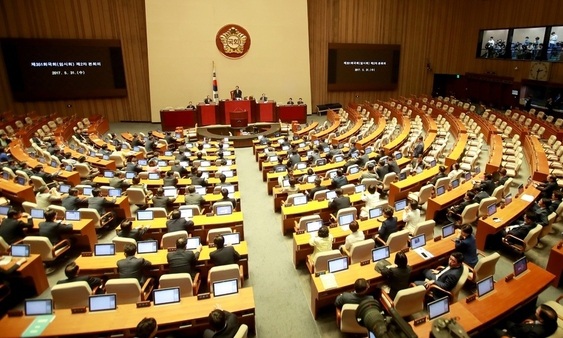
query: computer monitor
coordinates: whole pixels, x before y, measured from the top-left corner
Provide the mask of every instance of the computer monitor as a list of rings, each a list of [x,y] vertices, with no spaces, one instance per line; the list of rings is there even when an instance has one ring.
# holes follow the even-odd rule
[[[14,257],[29,257],[30,253],[30,245],[26,244],[14,244],[10,246],[11,251],[11,255]]]
[[[354,214],[345,214],[338,217],[338,224],[341,226],[348,226],[353,220],[354,222]]]
[[[289,146],[287,145],[285,145],[281,147],[282,152],[283,151],[285,151],[289,150]]]
[[[193,217],[193,210],[191,209],[180,209],[180,213],[182,218],[189,219]]]
[[[316,162],[316,164],[317,166],[321,166],[326,164],[326,159],[318,159]]]
[[[326,194],[326,198],[330,200],[331,200],[337,197],[336,192],[334,191],[328,191]]]
[[[164,154],[166,156],[173,156],[173,152],[171,151],[165,151]]]
[[[297,196],[293,198],[293,205],[297,206],[299,205],[303,205],[307,203],[307,196],[305,195],[301,196]]]
[[[407,175],[407,173],[405,172],[400,172],[399,175],[399,179],[400,181],[406,179]]]
[[[455,179],[451,181],[451,184],[452,188],[456,188],[458,187],[460,183],[459,179]]]
[[[436,160],[434,159],[433,158],[430,162],[430,167],[435,167],[436,165]]]
[[[138,162],[139,165],[142,166],[146,166],[148,162],[148,160],[146,159],[139,159]]]
[[[58,165],[57,161],[53,160],[51,162],[51,167],[56,168],[58,167]]]
[[[158,250],[158,242],[155,240],[149,240],[145,241],[141,241],[137,242],[137,253],[141,254],[152,253],[156,253]]]
[[[224,170],[226,171],[222,171],[221,174],[225,175],[225,177],[230,178],[230,177],[234,177],[234,171],[230,170]]]
[[[395,211],[397,212],[402,210],[405,209],[405,208],[407,204],[407,199],[402,199],[400,200],[395,202]]]
[[[522,194],[524,191],[524,185],[522,184],[521,183],[518,187],[518,194]]]
[[[303,148],[307,145],[303,142],[301,142],[300,144],[299,142],[298,148]]]
[[[38,219],[43,219],[44,217],[44,210],[42,209],[38,209],[32,208],[30,212],[30,214],[31,218]]]
[[[454,234],[455,232],[455,225],[452,223],[449,224],[444,226],[443,226],[441,230],[442,230],[442,238],[445,238]]]
[[[282,166],[277,167],[275,168],[275,172],[282,172],[286,171],[286,168]]]
[[[355,188],[355,193],[360,193],[365,191],[366,190],[365,185],[359,184],[361,185],[356,185]]]
[[[369,210],[369,219],[377,218],[377,217],[381,216],[383,212],[382,211],[382,207],[377,207]]]
[[[19,176],[17,176],[16,180],[18,184],[22,185],[26,185],[26,181],[25,177]]]
[[[175,189],[163,189],[164,192],[163,193],[165,197],[173,197],[173,198],[177,197],[177,190]]]
[[[449,313],[449,306],[448,297],[444,297],[429,303],[428,302],[427,311],[429,315],[429,320],[432,320],[445,314]]]
[[[151,180],[156,180],[160,179],[160,174],[158,173],[149,173],[148,175],[148,179]]]
[[[154,218],[154,212],[151,210],[141,210],[137,211],[137,220],[142,221],[153,220]]]
[[[70,185],[62,184],[59,187],[59,192],[63,194],[66,193],[68,193],[71,187]]]
[[[423,169],[421,166],[417,166],[416,169],[416,173],[418,174],[422,173]]]
[[[496,204],[492,204],[487,207],[487,212],[488,216],[490,216],[497,212]]]
[[[443,186],[439,186],[436,191],[436,195],[439,196],[445,193],[445,187]]]
[[[516,277],[527,271],[527,261],[525,256],[524,256],[513,263],[514,278],[515,277]]]
[[[204,149],[208,149],[211,148],[211,144],[207,143],[204,143],[203,146]]]
[[[425,234],[421,234],[411,238],[410,241],[411,245],[411,249],[416,249],[422,247],[426,244]]]
[[[240,233],[228,233],[223,235],[225,245],[235,245],[240,244]]]
[[[194,237],[188,237],[187,239],[186,246],[186,250],[193,250],[198,248],[201,243],[199,235]]]
[[[384,246],[373,249],[372,250],[372,260],[373,262],[377,262],[381,260],[386,259],[390,257],[390,251],[388,246]]]
[[[0,215],[6,216],[8,213],[10,209],[10,206],[0,206]]]
[[[196,187],[195,190],[196,193],[200,195],[204,195],[208,192],[207,191],[206,187]]]
[[[303,162],[298,163],[296,165],[296,169],[301,170],[307,168],[307,163]]]
[[[480,173],[481,170],[479,166],[475,166],[474,171],[474,172],[476,175]]]
[[[180,302],[180,288],[178,287],[171,287],[173,288],[156,289],[153,291],[154,295],[154,305],[160,305]]]
[[[477,293],[478,297],[482,297],[491,292],[494,290],[494,282],[492,274],[491,276],[485,278],[478,282],[477,283]]]
[[[330,150],[330,148],[328,147],[324,147],[323,150],[325,152],[329,152]]]
[[[46,315],[51,315],[53,311],[52,299],[30,299],[25,301],[25,316]]]
[[[235,186],[233,185],[229,185],[225,186],[222,186],[222,189],[227,189],[227,192],[228,190],[229,194],[231,194],[235,193]]]
[[[209,161],[201,161],[200,163],[200,167],[207,167],[211,166],[211,162]]]
[[[92,194],[93,188],[88,186],[89,187],[83,187],[82,195],[87,196],[92,196]]]
[[[348,259],[347,255],[342,257],[336,258],[328,260],[327,264],[328,266],[328,272],[331,273],[335,273],[341,271],[347,270],[348,268]]]
[[[316,175],[311,175],[307,177],[307,183],[314,183],[317,177]]]
[[[89,156],[92,157],[97,157],[97,153],[94,151],[90,151]]]
[[[81,216],[80,211],[76,210],[67,210],[65,213],[65,219],[68,221],[79,221],[81,220]]]
[[[314,220],[316,221],[311,221],[306,223],[306,231],[309,233],[316,232],[322,227],[323,223],[323,221],[321,220]]]
[[[7,172],[3,172],[2,177],[4,178],[2,179],[9,180],[10,178],[10,174]]]
[[[102,243],[100,244],[95,244],[94,251],[94,255],[97,256],[111,256],[115,255],[115,244],[111,243]]]
[[[163,167],[168,166],[168,162],[163,160],[159,160],[157,163],[158,168],[159,167]]]
[[[350,168],[348,172],[350,174],[355,174],[359,172],[360,170],[359,166],[354,166],[350,167]]]
[[[356,159],[359,155],[357,151],[356,151],[352,153],[351,156],[353,159]]]
[[[471,172],[466,172],[465,175],[465,180],[468,181],[472,179],[472,175]]]
[[[402,158],[403,156],[401,152],[397,152],[396,154],[395,152],[395,159],[398,160]]]
[[[278,161],[278,157],[276,156],[270,156],[268,159],[269,162],[273,163],[277,163]]]
[[[224,296],[238,293],[238,280],[236,279],[228,279],[230,280],[226,280],[215,282],[213,284],[213,296],[216,297]]]
[[[512,201],[513,198],[511,193],[508,193],[505,197],[505,206],[509,205]]]
[[[330,179],[334,179],[337,175],[337,171],[333,171],[329,173],[329,177]]]
[[[216,214],[217,216],[228,215],[232,214],[232,206],[230,205],[226,205],[224,206],[218,206],[216,209]]]
[[[136,175],[136,173],[131,171],[127,171],[125,175],[126,179],[133,179]]]
[[[67,165],[66,164],[65,169],[67,172],[72,172],[73,170],[73,166],[71,165]]]
[[[111,197],[120,197],[122,193],[122,189],[118,188],[113,188],[108,190],[108,196]]]
[[[114,176],[114,172],[112,171],[104,171],[104,177],[107,178],[113,178]]]
[[[365,150],[365,154],[368,154],[372,152],[373,150],[373,148],[371,147],[366,147]]]
[[[91,312],[111,310],[115,310],[117,306],[116,299],[116,294],[103,294],[99,295],[93,295],[89,296],[89,311]]]

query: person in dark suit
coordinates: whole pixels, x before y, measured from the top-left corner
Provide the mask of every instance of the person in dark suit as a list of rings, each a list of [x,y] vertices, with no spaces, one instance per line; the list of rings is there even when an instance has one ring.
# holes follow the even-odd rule
[[[508,176],[507,175],[507,171],[505,168],[501,168],[499,171],[499,179],[496,184],[496,187],[501,186],[503,186],[510,177]]]
[[[108,206],[114,206],[118,198],[114,197],[113,196],[112,200],[108,200],[104,197],[100,197],[101,189],[97,188],[95,188],[92,192],[92,197],[88,198],[88,208],[96,209],[100,216],[101,216],[106,213],[105,212],[105,207]]]
[[[214,309],[209,315],[209,323],[212,329],[206,329],[204,332],[203,338],[233,338],[237,332],[240,325],[237,316],[227,311],[219,309]]]
[[[204,104],[209,104],[213,102],[213,101],[210,97],[208,94],[204,100]]]
[[[237,202],[236,199],[232,198],[229,197],[229,192],[226,188],[222,188],[221,190],[222,198],[216,202],[231,202],[233,206],[233,210],[235,210],[237,206]]]
[[[166,223],[167,231],[168,233],[176,231],[181,231],[185,230],[189,233],[193,230],[194,226],[194,222],[191,220],[187,220],[181,217],[181,212],[176,208],[171,214],[170,219]]]
[[[437,181],[441,178],[443,178],[448,177],[446,173],[447,168],[445,166],[441,166],[440,165],[438,174],[431,179],[429,183],[430,184],[435,185]]]
[[[385,161],[384,160],[380,160],[379,162],[378,160],[377,166],[375,170],[380,180],[382,180],[386,177],[384,176],[389,173],[389,169]]]
[[[294,103],[293,99],[290,97],[287,102],[287,105],[293,105]]]
[[[110,178],[109,182],[109,186],[114,188],[125,189],[132,183],[130,181],[126,179],[125,172],[121,171],[116,171],[114,175],[114,177]]]
[[[549,174],[547,182],[538,184],[534,184],[535,187],[542,192],[541,196],[544,197],[551,198],[554,191],[558,190],[558,185],[556,176],[550,175]]]
[[[186,108],[189,109],[195,110],[196,109],[195,105],[193,105],[192,101],[189,101],[189,102]]]
[[[417,139],[416,143],[414,144],[413,151],[413,158],[416,158],[423,154],[424,150],[424,146],[423,137],[421,136],[420,135]]]
[[[454,219],[453,215],[461,215],[464,209],[469,205],[474,203],[474,199],[475,195],[472,191],[468,191],[464,196],[464,200],[460,203],[449,208],[447,212],[447,218],[451,221],[449,222],[455,223],[456,220]]]
[[[174,197],[168,197],[164,196],[164,189],[160,186],[157,190],[156,194],[152,197],[153,207],[159,208],[163,208],[167,211],[169,211],[173,206],[175,199]]]
[[[52,174],[50,174],[44,171],[43,165],[39,164],[40,165],[35,166],[33,170],[34,171],[34,175],[39,177],[43,179],[46,185],[50,188],[57,185],[57,184],[54,180],[55,177],[59,175],[60,171],[60,170]]]
[[[393,216],[394,212],[391,207],[388,206],[383,209],[383,215],[385,219],[382,223],[381,227],[379,229],[378,234],[374,237],[379,239],[385,243],[390,235],[398,230],[397,225],[397,218]]]
[[[193,279],[196,274],[195,267],[200,254],[202,247],[201,243],[198,248],[193,251],[186,249],[187,240],[184,238],[178,238],[176,242],[176,250],[168,253],[167,256],[167,261],[169,265],[169,273],[189,273]]]
[[[125,171],[128,172],[134,172],[138,173],[143,171],[143,170],[142,166],[138,165],[138,162],[136,158],[135,157],[131,157],[128,162],[125,168]]]
[[[341,169],[338,169],[337,171],[337,175],[333,178],[331,182],[331,186],[333,189],[340,188],[345,185],[348,184],[348,181],[346,177]]]
[[[82,198],[78,197],[78,193],[79,193],[78,189],[72,187],[69,191],[68,196],[62,199],[62,206],[66,208],[64,209],[71,211],[75,210],[74,211],[79,209],[81,203],[85,203],[87,202],[87,198]]]
[[[189,174],[188,173],[187,169],[180,165],[180,160],[176,160],[175,159],[174,164],[171,168],[172,171],[177,172],[179,173],[181,177],[185,177]]]
[[[339,155],[342,154],[342,150],[338,148],[338,144],[333,144],[331,149],[329,151],[327,157],[332,159],[335,155]]]
[[[136,328],[135,331],[135,337],[138,338],[154,338],[156,335],[158,331],[158,327],[157,323],[155,319],[151,317],[145,317],[138,323]]]
[[[210,253],[210,259],[214,266],[218,266],[232,264],[236,264],[240,258],[240,254],[235,250],[233,246],[226,246],[225,248],[224,241],[224,237],[220,235],[214,238],[214,243],[216,247],[216,250]]]
[[[164,178],[163,179],[163,186],[167,187],[168,186],[177,186],[178,182],[178,178],[176,176],[175,178],[174,172],[173,170],[168,170],[170,171],[167,171]]]
[[[204,199],[200,194],[196,193],[196,188],[192,185],[190,185],[187,189],[187,193],[185,196],[185,204],[188,205],[196,205],[200,207],[204,204]]]
[[[461,276],[463,271],[463,262],[464,258],[462,253],[458,252],[453,252],[448,259],[448,266],[445,268],[440,270],[436,269],[426,269],[423,271],[424,281],[415,281],[415,285],[424,285],[427,290],[430,286],[435,285],[447,291],[451,291],[455,287]],[[439,293],[441,292],[436,292],[432,295],[434,299],[438,299],[444,296]]]
[[[474,184],[472,189],[471,191],[475,194],[473,199],[474,203],[479,203],[485,198],[487,198],[491,196],[485,191],[486,187],[486,186],[479,184]]]
[[[551,198],[551,203],[549,207],[548,208],[550,212],[550,213],[555,212],[556,212],[558,208],[562,201],[562,199],[563,193],[560,191],[554,191]]]
[[[534,220],[535,216],[533,211],[528,211],[524,216],[524,222],[515,224],[503,229],[500,233],[502,237],[507,237],[505,236],[510,235],[522,240],[527,236],[529,232],[536,227],[536,223]],[[509,237],[508,241],[512,243],[517,243],[517,241]]]
[[[242,100],[243,95],[242,92],[237,85],[233,91],[233,98],[236,100]]]
[[[65,275],[67,278],[63,280],[59,280],[56,284],[62,284],[74,282],[83,281],[87,282],[91,289],[93,290],[97,287],[102,286],[102,281],[100,278],[88,276],[78,276],[79,270],[79,266],[74,262],[68,264],[65,268]]]
[[[351,202],[349,197],[347,196],[343,196],[343,194],[342,189],[338,188],[335,190],[337,197],[330,201],[329,206],[329,208],[335,216],[341,208],[342,209],[343,209],[351,206]]]
[[[149,228],[143,227],[137,229],[133,229],[132,226],[132,221],[127,219],[121,223],[120,229],[117,233],[118,238],[119,237],[130,238],[134,239],[138,241],[142,240],[142,237],[147,230]]]
[[[375,171],[375,166],[373,163],[369,163],[368,165],[367,163],[367,171],[364,171],[361,176],[360,178],[360,182],[365,179],[369,179],[373,178],[375,179],[379,179],[379,177],[377,173]]]
[[[493,176],[491,173],[487,173],[486,175],[485,173],[485,180],[481,181],[480,184],[481,188],[490,196],[492,196],[493,193],[496,187],[496,186],[493,180]]]
[[[354,292],[345,292],[339,295],[336,299],[334,303],[336,307],[340,309],[346,304],[357,304],[361,303],[364,299],[373,299],[373,296],[368,294],[369,288],[369,284],[366,279],[362,278],[358,278],[354,284]]]
[[[387,164],[388,170],[390,172],[394,172],[398,175],[399,175],[401,170],[397,162],[395,157],[391,157],[393,158],[389,158],[389,160]]]
[[[303,105],[304,103],[303,99],[301,98],[299,98],[297,102],[298,105]]]
[[[381,275],[385,278],[386,282],[390,289],[388,293],[391,299],[394,299],[398,291],[405,289],[409,287],[409,280],[412,269],[408,264],[408,259],[405,253],[401,251],[396,253],[394,261],[394,265],[383,266],[380,271]]]
[[[142,286],[145,280],[145,276],[143,274],[144,269],[149,267],[153,264],[151,262],[143,258],[139,258],[135,257],[137,247],[135,244],[127,243],[124,248],[125,259],[120,259],[117,263],[119,278],[136,278]]]
[[[259,100],[260,101],[264,102],[268,100],[267,95],[266,97],[265,93],[262,93],[262,94]]]
[[[73,228],[72,224],[63,224],[62,221],[55,223],[56,211],[52,210],[48,210],[44,212],[45,221],[40,223],[39,224],[39,235],[42,236],[47,237],[53,245],[57,244],[61,239],[61,234],[72,232]]]
[[[322,180],[318,177],[317,177],[314,182],[315,186],[307,192],[307,194],[310,198],[311,199],[313,198],[315,193],[319,191],[326,190],[326,187],[321,186]]]
[[[196,177],[191,177],[191,185],[199,185],[203,187],[205,187],[209,186],[209,184],[206,179],[202,177],[202,171],[198,170],[195,176]]]
[[[33,228],[33,222],[24,222],[20,220],[21,216],[21,211],[11,208],[8,212],[6,218],[1,222],[0,227],[0,236],[10,245],[26,236],[24,229],[29,230]]]
[[[508,320],[504,325],[506,329],[496,329],[494,330],[496,337],[505,338],[533,338],[548,337],[552,335],[556,332],[558,326],[557,321],[558,316],[555,310],[546,304],[541,304],[536,310],[533,317],[529,318],[518,324]]]
[[[464,262],[468,265],[473,268],[477,264],[478,260],[475,237],[472,234],[473,230],[471,224],[464,224],[461,228],[459,235],[455,240],[455,247],[456,251],[461,252],[464,257]]]

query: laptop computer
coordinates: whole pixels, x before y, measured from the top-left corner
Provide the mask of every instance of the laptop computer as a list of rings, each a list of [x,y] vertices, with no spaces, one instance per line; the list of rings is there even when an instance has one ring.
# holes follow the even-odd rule
[[[211,162],[209,161],[201,161],[200,163],[200,167],[207,167],[211,166]]]
[[[200,195],[205,195],[207,192],[206,187],[196,187],[195,190],[196,193]]]
[[[308,168],[307,167],[307,163],[303,162],[298,163],[296,165],[296,169],[300,170]]]
[[[14,244],[10,247],[11,253],[12,257],[29,257],[30,253],[30,245],[28,244]]]
[[[524,256],[513,263],[513,267],[514,275],[515,278],[523,274],[528,270],[527,267],[527,261],[525,256]]]
[[[36,219],[41,219],[45,218],[44,215],[44,210],[42,209],[38,209],[32,208],[30,212],[30,214],[31,218]]]
[[[114,172],[112,171],[104,171],[104,177],[107,178],[113,178],[114,176]]]
[[[51,315],[53,312],[53,306],[52,299],[29,299],[25,301],[24,307],[26,316],[45,315]]]
[[[322,226],[323,225],[323,221],[321,220],[314,220],[316,221],[311,221],[306,223],[306,231],[309,233],[317,232]]]
[[[158,242],[155,240],[148,240],[146,241],[141,241],[137,242],[137,254],[156,253],[158,250]]]
[[[479,166],[475,166],[474,171],[475,175],[479,174],[481,172],[481,168]]]
[[[455,179],[451,181],[451,184],[452,188],[457,188],[459,185],[460,184],[459,179]]]
[[[142,221],[153,220],[154,218],[154,212],[151,210],[141,210],[137,211],[137,220]]]
[[[164,191],[163,193],[165,197],[171,197],[176,198],[177,196],[177,190],[175,189],[164,189]]]
[[[359,172],[360,170],[361,169],[357,166],[353,166],[351,167],[350,167],[348,172],[350,173],[348,174],[355,174]]]
[[[97,256],[111,256],[115,255],[115,244],[111,243],[102,243],[100,244],[95,244],[94,249],[94,255]]]
[[[80,211],[76,210],[67,210],[65,213],[65,219],[68,221],[80,221],[81,219]]]
[[[403,155],[401,154],[403,153],[398,152],[396,153],[395,154],[395,159],[397,160],[401,159]]]
[[[377,207],[369,210],[369,219],[377,218],[377,217],[381,216],[383,212],[382,211],[382,207]]]
[[[127,171],[125,175],[126,179],[131,179],[135,177],[136,175],[136,173],[131,171]]]
[[[327,264],[328,266],[328,272],[331,273],[335,273],[341,271],[347,270],[348,268],[348,256],[343,256],[345,257],[341,257],[328,260]]]
[[[355,189],[355,193],[360,193],[365,191],[366,190],[365,185],[359,184],[361,185],[356,185],[354,189]]]
[[[338,217],[338,224],[341,226],[348,226],[353,220],[354,222],[354,214],[345,214]]]
[[[293,198],[293,205],[295,205],[295,206],[307,204],[307,196],[303,195],[304,196],[298,196]]]
[[[449,306],[448,297],[444,297],[429,303],[428,302],[427,311],[429,315],[429,320],[432,320],[445,314],[449,313]]]
[[[388,246],[383,246],[373,249],[372,250],[372,261],[375,262],[386,259],[390,257],[390,253],[389,248]]]
[[[455,227],[453,223],[450,223],[450,224],[443,226],[441,230],[442,232],[442,238],[445,238],[450,236],[454,234],[455,232]]]
[[[240,233],[229,233],[227,234],[223,234],[224,241],[225,245],[235,245],[240,244]]]
[[[477,283],[477,296],[480,298],[494,291],[494,282],[492,274],[491,276],[485,278],[478,282]]]
[[[496,213],[497,210],[496,205],[497,204],[492,204],[487,207],[487,212],[488,216],[490,216]]]
[[[316,175],[310,175],[312,176],[308,176],[307,179],[307,183],[314,183],[317,177]]]
[[[430,167],[435,167],[436,165],[436,161],[434,158],[430,163]]]
[[[186,246],[186,250],[194,250],[198,248],[201,243],[199,235],[194,237],[188,237],[187,239]]]
[[[111,310],[115,310],[117,307],[116,298],[116,294],[103,294],[99,295],[93,295],[89,296],[89,311],[92,312]]]
[[[317,166],[321,166],[326,164],[326,159],[318,159],[316,162],[316,164]]]
[[[213,284],[213,296],[216,297],[230,295],[238,293],[238,280],[236,279],[229,279],[231,280],[226,280],[215,282]]]
[[[109,189],[108,194],[109,197],[120,197],[122,194],[122,189],[118,188],[112,188],[114,189]]]
[[[227,215],[231,215],[232,213],[232,206],[228,205],[224,205],[226,206],[218,206],[216,209],[216,215],[218,216]]]
[[[155,289],[153,292],[153,297],[154,305],[159,305],[175,303],[180,302],[180,287],[172,287],[174,288]]]
[[[395,202],[395,211],[397,212],[402,210],[405,209],[405,208],[407,204],[407,199],[402,199],[400,200]]]
[[[336,192],[334,191],[328,191],[326,194],[326,198],[329,200],[331,200],[337,197]]]
[[[56,168],[58,167],[58,165],[57,161],[53,160],[51,162],[51,167]]]
[[[191,209],[180,209],[180,213],[182,218],[189,219],[193,218],[193,210]]]

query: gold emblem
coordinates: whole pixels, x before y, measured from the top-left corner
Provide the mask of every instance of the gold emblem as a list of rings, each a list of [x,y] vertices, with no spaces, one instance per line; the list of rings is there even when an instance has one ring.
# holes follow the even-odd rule
[[[221,28],[216,35],[216,44],[219,51],[226,57],[236,59],[244,56],[248,51],[250,47],[251,41],[249,33],[241,26],[234,24],[230,24]]]

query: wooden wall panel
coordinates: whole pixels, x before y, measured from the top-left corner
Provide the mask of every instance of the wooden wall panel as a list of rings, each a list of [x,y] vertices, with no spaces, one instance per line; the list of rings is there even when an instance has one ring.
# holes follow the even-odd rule
[[[45,114],[57,112],[63,115],[88,116],[94,114],[102,114],[112,121],[150,121],[150,104],[144,0],[0,0],[0,37],[38,38],[121,39],[128,94],[126,98],[52,101],[24,103],[13,102],[4,68],[0,66],[0,111],[11,110],[20,114],[35,111]]]

